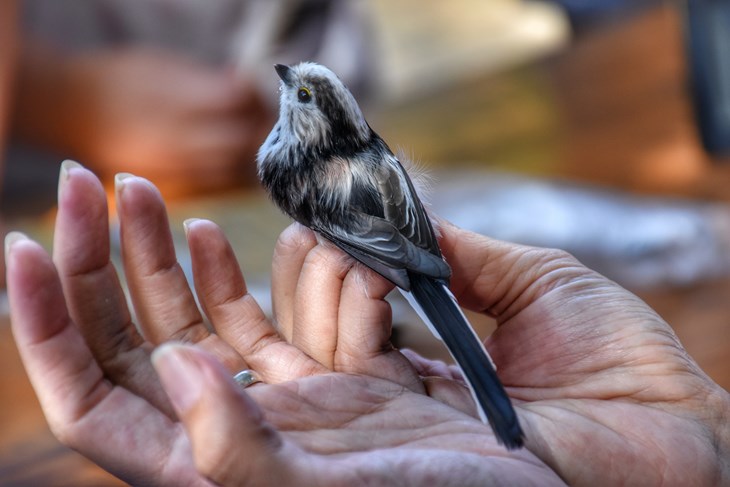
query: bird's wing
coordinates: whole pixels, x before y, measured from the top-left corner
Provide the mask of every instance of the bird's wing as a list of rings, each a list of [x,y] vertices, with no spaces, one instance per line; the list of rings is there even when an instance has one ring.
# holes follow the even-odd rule
[[[451,273],[449,266],[443,259],[429,218],[405,170],[383,142],[379,149],[350,159],[351,188],[348,194],[348,201],[344,203],[344,214],[337,218],[332,218],[332,212],[324,212],[326,218],[314,212],[312,219],[306,224],[330,240],[352,256],[404,289],[410,289],[408,272],[414,272],[438,279],[448,281]],[[325,187],[322,192],[329,194],[334,192],[336,188]],[[324,187],[333,180],[322,177],[321,183]]]
[[[441,253],[431,221],[405,169],[393,155],[389,154],[385,159],[385,163],[378,166],[375,176],[382,202],[385,220],[391,222],[398,232],[415,245],[441,257]]]
[[[402,268],[397,268],[392,265],[387,263],[375,256],[350,244],[348,240],[340,238],[336,238],[331,235],[327,235],[327,238],[334,243],[341,249],[350,255],[354,258],[392,282],[398,287],[407,291],[411,288],[410,279],[406,270]]]
[[[322,234],[348,253],[402,288],[409,289],[407,271],[415,272],[439,279],[447,280],[450,276],[450,268],[441,257],[419,247],[403,236],[392,223],[382,218],[354,211],[347,223],[347,227],[331,225],[314,227],[314,229]]]

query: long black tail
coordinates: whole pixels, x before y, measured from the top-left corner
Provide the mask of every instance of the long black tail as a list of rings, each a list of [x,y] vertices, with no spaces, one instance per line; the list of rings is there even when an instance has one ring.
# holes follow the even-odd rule
[[[509,449],[517,449],[523,445],[523,434],[515,411],[480,340],[476,335],[444,283],[422,275],[411,274],[411,294],[430,323],[432,330],[441,338],[463,374],[473,393],[475,399],[488,420],[498,440]]]

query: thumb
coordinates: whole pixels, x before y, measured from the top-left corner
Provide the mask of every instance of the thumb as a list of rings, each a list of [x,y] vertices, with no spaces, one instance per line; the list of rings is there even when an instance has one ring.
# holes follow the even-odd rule
[[[292,477],[294,465],[284,460],[285,452],[294,449],[292,445],[285,446],[282,438],[272,426],[264,421],[263,412],[253,400],[232,379],[224,367],[211,355],[193,346],[171,343],[157,347],[152,357],[153,364],[170,399],[188,435],[196,468],[200,474],[219,485],[260,485],[280,476],[279,483],[284,484]]]
[[[489,314],[502,323],[516,315],[543,296],[556,288],[579,282],[583,285],[604,286],[609,281],[585,267],[567,252],[555,249],[546,249],[516,244],[497,240],[462,229],[444,220],[439,220],[441,232],[441,248],[453,271],[451,285],[452,291],[462,305],[468,309]]]

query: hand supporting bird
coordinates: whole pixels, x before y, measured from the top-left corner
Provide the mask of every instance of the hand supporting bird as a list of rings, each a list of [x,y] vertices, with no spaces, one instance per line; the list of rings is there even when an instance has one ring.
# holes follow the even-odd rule
[[[185,279],[177,266],[162,199],[151,182],[132,176],[118,178],[117,205],[122,229],[123,258],[138,321],[133,324],[109,254],[106,196],[100,183],[87,169],[65,164],[61,178],[53,261],[39,245],[15,233],[7,240],[8,286],[13,336],[52,431],[63,442],[132,485],[261,485],[266,483],[336,485],[563,485],[563,480],[571,485],[727,485],[730,481],[730,395],[705,375],[678,342],[668,325],[637,297],[561,252],[500,242],[443,224],[440,245],[452,268],[452,292],[468,309],[492,314],[500,326],[486,343],[514,397],[527,432],[525,450],[507,453],[497,445],[489,429],[476,420],[471,396],[452,369],[390,346],[390,308],[384,297],[393,287],[363,266],[355,266],[331,245],[319,244],[310,232],[295,224],[282,234],[275,250],[272,287],[278,329],[266,318],[248,292],[232,251],[219,228],[207,220],[189,221],[187,234],[195,275],[195,290],[213,329],[206,327]],[[242,390],[229,374],[244,367],[256,370],[265,382]]]

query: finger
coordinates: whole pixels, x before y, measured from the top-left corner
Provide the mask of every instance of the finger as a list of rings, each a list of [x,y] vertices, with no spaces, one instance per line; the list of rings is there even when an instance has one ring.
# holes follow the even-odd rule
[[[104,375],[72,323],[65,305],[58,276],[48,256],[40,246],[16,232],[7,237],[8,292],[10,304],[13,333],[30,379],[37,392],[52,429],[58,430],[66,418],[78,419],[82,411],[90,409],[101,399],[110,393],[112,385],[104,379]],[[55,403],[54,399],[64,398]]]
[[[148,403],[120,387],[115,387],[108,381],[67,312],[59,278],[47,253],[37,244],[14,232],[7,237],[8,291],[11,310],[11,323],[13,334],[24,365],[52,432],[63,443],[77,450],[107,470],[134,484],[142,479],[159,478],[161,484],[171,484],[173,479],[165,479],[165,473],[177,473],[189,468],[181,457],[174,458],[170,455],[172,445],[179,444],[179,431],[169,427],[170,421]],[[143,433],[150,441],[139,441]]]
[[[438,360],[433,360],[425,358],[414,351],[409,349],[400,349],[401,353],[407,358],[421,377],[435,377],[451,381],[464,382],[463,376],[461,370],[455,365],[450,365]]]
[[[204,322],[183,272],[177,261],[164,203],[157,189],[147,180],[127,174],[115,177],[122,250],[126,277],[140,327],[145,337],[155,345],[170,340],[176,340],[199,344],[215,354],[233,373],[247,367],[240,355],[216,335],[210,332]]]
[[[294,298],[294,321],[292,333],[292,344],[329,369],[334,370],[334,362],[339,333],[338,320],[342,286],[346,275],[356,262],[334,246],[326,243],[315,246],[306,256],[301,271]]]
[[[345,275],[341,285],[341,296],[338,313],[340,317],[340,324],[337,349],[343,356],[341,360],[348,360],[352,358],[357,361],[363,358],[382,352],[383,348],[390,345],[390,340],[392,317],[391,309],[385,298],[394,286],[388,281],[361,265],[355,265]]]
[[[170,411],[166,396],[160,393],[158,380],[149,363],[150,350],[146,349],[131,319],[124,294],[115,269],[110,260],[108,216],[106,196],[100,182],[90,171],[71,161],[65,161],[62,166],[59,182],[59,202],[54,239],[54,260],[59,272],[71,317],[78,326],[96,360],[100,363],[105,373],[115,382],[143,396],[162,409]]]
[[[291,380],[307,375],[324,372],[324,368],[319,364],[281,338],[252,296],[248,292],[245,282],[232,249],[220,228],[212,222],[204,220],[187,220],[185,225],[192,261],[195,287],[201,304],[219,336],[241,354],[249,367],[260,373],[266,382],[273,383]]]
[[[640,300],[618,286],[583,266],[565,251],[534,248],[494,240],[444,224],[442,228],[442,249],[453,270],[452,287],[455,295],[465,307],[495,316],[498,329],[484,342],[509,393],[515,398],[528,389],[523,386],[533,386],[540,390],[550,390],[546,385],[575,381],[576,370],[584,370],[595,379],[597,355],[571,354],[566,354],[566,350],[578,348],[595,351],[606,345],[603,341],[615,341],[614,324],[623,320],[615,314],[617,310],[633,310]],[[519,384],[524,388],[510,389],[512,384]],[[588,329],[582,326],[588,322],[594,324]],[[595,301],[595,296],[601,296],[601,300]]]
[[[217,485],[287,485],[291,484],[308,485],[312,482],[311,462],[305,460],[308,455],[286,442],[272,426],[265,422],[263,413],[254,401],[233,382],[221,365],[210,356],[192,347],[171,343],[158,348],[152,358],[165,388],[190,438],[195,465],[199,472]]]
[[[363,373],[390,380],[419,392],[423,391],[421,380],[409,362],[390,345],[391,321],[391,309],[384,297],[394,288],[391,283],[361,265],[353,265],[354,261],[329,244],[317,245],[313,234],[298,224],[294,224],[282,234],[278,242],[274,267],[276,274],[273,297],[284,320],[292,320],[292,343],[329,369],[352,373]]]
[[[394,286],[389,281],[362,265],[352,266],[342,282],[338,314],[338,332],[335,359],[335,369],[342,372],[364,374],[389,380],[402,385],[416,392],[424,392],[423,384],[419,375],[408,359],[391,345],[392,311],[390,305],[385,299]]]
[[[594,278],[598,275],[583,266],[567,252],[558,250],[537,248],[495,240],[457,227],[445,221],[441,223],[441,248],[452,269],[451,288],[460,303],[468,309],[486,313],[497,318],[499,323],[505,322],[539,298],[560,285],[582,279]]]
[[[447,379],[440,377],[424,377],[423,382],[427,395],[464,413],[476,419],[480,419],[476,404],[472,398],[467,385],[465,383]]]
[[[454,365],[449,365],[441,361],[426,359],[410,349],[402,349],[401,353],[407,358],[422,378],[427,395],[475,418],[479,418],[477,407],[458,367]]]
[[[275,246],[272,268],[272,300],[275,322],[282,337],[291,343],[293,334],[294,320],[294,299],[301,270],[309,251],[317,245],[316,237],[312,231],[298,223],[292,223],[280,236]]]

